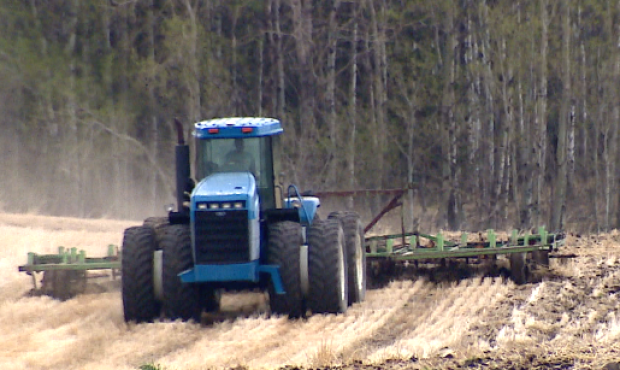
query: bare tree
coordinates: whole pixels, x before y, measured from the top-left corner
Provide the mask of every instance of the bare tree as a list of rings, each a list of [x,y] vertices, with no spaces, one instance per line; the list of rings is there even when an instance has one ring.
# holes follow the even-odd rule
[[[327,179],[332,182],[329,187],[332,187],[337,180],[337,169],[340,162],[338,159],[339,157],[336,152],[338,148],[339,139],[335,93],[336,85],[336,60],[338,36],[337,33],[337,22],[336,17],[340,0],[334,0],[330,8],[329,15],[327,50],[327,82],[326,101],[328,112],[328,121],[330,145],[329,152],[329,166]]]
[[[556,172],[554,180],[554,189],[552,203],[553,207],[551,215],[551,222],[550,227],[554,230],[558,231],[563,229],[568,175],[568,166],[567,159],[568,145],[567,145],[569,122],[571,119],[571,102],[572,98],[571,93],[570,56],[570,2],[567,0],[562,3],[563,8],[562,21],[563,60],[564,66],[562,73],[563,91],[563,96],[557,133],[558,137],[558,142],[556,148]]]
[[[537,97],[536,136],[536,190],[534,194],[534,210],[535,224],[540,224],[543,219],[543,211],[545,179],[547,144],[547,62],[548,38],[548,27],[549,23],[548,14],[548,0],[540,0],[540,14],[542,33],[540,43],[540,62],[538,74],[539,90]]]
[[[357,92],[358,64],[358,55],[357,51],[358,39],[358,30],[357,7],[355,3],[352,6],[352,34],[351,51],[350,78],[348,96],[348,120],[350,128],[348,137],[349,141],[346,154],[347,165],[348,183],[350,189],[355,189],[355,181],[356,169],[355,165],[356,155],[357,116]],[[354,209],[354,199],[351,195],[348,200],[348,209]]]

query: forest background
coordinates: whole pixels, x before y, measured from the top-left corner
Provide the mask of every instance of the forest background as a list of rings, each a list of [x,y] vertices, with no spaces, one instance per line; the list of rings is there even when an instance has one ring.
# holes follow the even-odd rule
[[[193,122],[224,116],[270,116],[282,120],[284,128],[284,161],[286,177],[303,189],[324,190],[411,188],[404,200],[408,224],[430,219],[437,228],[472,229],[546,226],[553,230],[602,231],[620,226],[619,167],[620,83],[620,1],[602,0],[356,0],[208,0],[4,0],[0,1],[0,167],[0,207],[6,211],[94,217],[137,218],[163,212],[163,204],[174,202],[173,117],[179,117],[189,133]],[[386,197],[354,197],[353,206],[368,213],[378,211]]]

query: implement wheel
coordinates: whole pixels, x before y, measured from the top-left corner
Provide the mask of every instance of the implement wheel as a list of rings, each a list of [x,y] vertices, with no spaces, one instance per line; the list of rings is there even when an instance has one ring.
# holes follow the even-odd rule
[[[549,255],[549,251],[539,250],[540,251],[536,251],[532,252],[532,259],[536,266],[539,267],[549,267],[550,263]]]
[[[348,295],[348,304],[351,305],[355,303],[363,301],[365,298],[367,282],[366,265],[366,257],[363,227],[359,215],[355,212],[347,211],[345,212],[335,212],[329,215],[328,218],[336,218],[340,220],[344,234],[344,242],[346,254],[348,274],[347,273]]]
[[[285,294],[276,294],[273,284],[270,283],[269,292],[271,312],[275,314],[287,314],[291,318],[297,318],[301,317],[305,314],[305,310],[302,292],[300,268],[301,247],[302,243],[301,225],[297,223],[288,221],[283,221],[269,225],[268,246],[268,263],[272,265],[278,265],[283,287]]]
[[[154,230],[148,227],[139,226],[126,229],[124,235],[122,251],[122,292],[124,315],[125,321],[146,322],[151,322],[160,314],[160,306],[155,297],[155,293],[153,281],[153,274],[154,266],[153,257],[156,247]]]
[[[184,321],[193,320],[199,323],[203,307],[200,297],[200,286],[194,283],[183,283],[178,274],[193,267],[193,260],[191,246],[191,239],[190,230],[188,225],[171,225],[166,227],[165,231],[160,242],[163,253],[163,309],[165,317],[173,320],[180,319]]]
[[[520,253],[513,253],[509,254],[510,268],[511,277],[513,281],[517,284],[523,284],[527,283],[529,276],[529,269],[526,262],[526,252]]]
[[[62,301],[67,300],[79,294],[83,294],[86,289],[86,272],[78,270],[51,270],[43,272],[42,286],[41,290],[43,294],[53,297]]]
[[[308,230],[308,273],[309,283],[308,306],[315,313],[345,313],[348,305],[347,263],[344,242],[344,235],[340,220],[333,218],[322,221],[315,221]]]

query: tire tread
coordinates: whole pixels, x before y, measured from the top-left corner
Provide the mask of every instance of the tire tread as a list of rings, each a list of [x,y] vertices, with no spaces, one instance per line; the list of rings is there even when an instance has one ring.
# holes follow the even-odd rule
[[[138,323],[145,322],[152,322],[159,314],[160,310],[160,306],[155,297],[153,282],[153,254],[155,250],[155,233],[150,227],[137,226],[126,229],[124,233],[122,252],[122,292],[124,316],[126,322],[133,321]]]

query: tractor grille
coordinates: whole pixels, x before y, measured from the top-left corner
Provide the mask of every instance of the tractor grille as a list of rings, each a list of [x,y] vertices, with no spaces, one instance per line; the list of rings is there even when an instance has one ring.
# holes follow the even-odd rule
[[[197,211],[195,215],[195,231],[194,229],[196,263],[200,264],[217,263],[221,264],[232,263],[243,263],[249,261],[249,230],[248,211]]]

